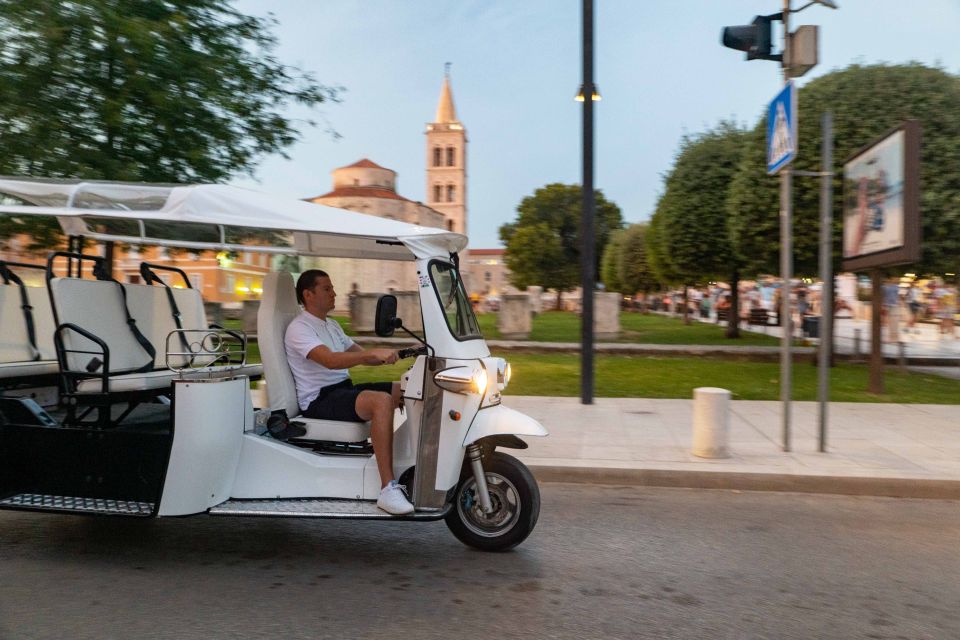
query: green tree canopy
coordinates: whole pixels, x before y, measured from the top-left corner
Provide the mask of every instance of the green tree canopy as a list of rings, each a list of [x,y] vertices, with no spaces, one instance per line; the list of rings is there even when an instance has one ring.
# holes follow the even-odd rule
[[[607,289],[631,295],[639,291],[649,292],[659,286],[647,259],[646,232],[647,224],[632,224],[621,230],[615,231],[611,236],[604,253],[601,270],[603,281]]]
[[[799,91],[800,148],[795,168],[819,172],[821,141],[820,114],[829,109],[833,114],[834,144],[834,260],[839,266],[842,236],[842,164],[856,151],[907,119],[917,119],[921,126],[921,163],[920,206],[923,228],[923,257],[915,269],[928,272],[957,272],[960,264],[960,78],[943,70],[914,63],[902,65],[855,65],[813,80]],[[761,120],[749,135],[728,202],[732,238],[751,272],[779,272],[778,178],[766,176],[765,141],[765,120]],[[802,276],[817,273],[819,221],[819,180],[796,178],[794,184],[794,270]]]
[[[534,194],[523,199],[517,209],[519,215],[515,221],[501,226],[499,232],[506,249],[505,256],[507,265],[511,272],[511,283],[518,287],[540,285],[560,292],[574,288],[580,281],[580,221],[582,206],[582,186],[554,183],[536,190]],[[595,253],[598,264],[611,233],[623,225],[620,209],[598,190],[595,194]]]
[[[625,229],[615,230],[611,235],[605,248],[601,259],[600,278],[607,290],[610,291],[625,292],[625,288],[623,283],[620,279],[620,266],[623,256],[623,248],[625,237]]]
[[[250,17],[237,12],[228,0],[86,0],[82,2],[29,2],[0,0],[0,174],[157,182],[219,182],[239,174],[252,174],[255,164],[265,155],[281,152],[299,137],[293,121],[281,113],[289,104],[313,106],[336,98],[337,90],[320,85],[309,75],[274,58],[273,19]]]
[[[619,267],[619,276],[627,292],[632,294],[638,291],[649,292],[658,288],[660,284],[655,276],[648,259],[646,240],[648,225],[644,224],[635,224],[627,227],[624,233],[623,250],[622,257]]]
[[[722,122],[717,128],[695,136],[685,136],[675,163],[665,182],[665,192],[659,212],[662,217],[662,238],[666,251],[666,258],[682,281],[686,283],[729,277],[738,266],[737,254],[731,243],[727,227],[727,202],[731,181],[739,165],[746,134],[730,122]]]

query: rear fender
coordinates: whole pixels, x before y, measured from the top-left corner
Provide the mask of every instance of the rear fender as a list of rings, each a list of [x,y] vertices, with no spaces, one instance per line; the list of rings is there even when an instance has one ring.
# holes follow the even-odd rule
[[[463,442],[464,448],[484,438],[501,435],[528,436],[544,437],[548,435],[548,431],[538,422],[532,418],[520,412],[501,405],[497,405],[479,410],[467,433]]]

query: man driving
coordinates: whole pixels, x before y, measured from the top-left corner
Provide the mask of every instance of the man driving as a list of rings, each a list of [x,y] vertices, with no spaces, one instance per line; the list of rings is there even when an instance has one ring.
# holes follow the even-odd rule
[[[295,381],[298,402],[303,416],[311,418],[362,422],[370,421],[371,436],[382,487],[376,506],[393,515],[410,514],[414,509],[403,489],[394,479],[392,464],[394,411],[401,399],[399,382],[386,382],[353,384],[347,370],[358,365],[374,366],[395,363],[398,359],[397,351],[387,349],[364,349],[347,337],[337,321],[327,316],[335,306],[336,294],[329,276],[325,271],[310,269],[301,274],[296,284],[296,297],[304,309],[287,327],[284,343],[287,359]]]

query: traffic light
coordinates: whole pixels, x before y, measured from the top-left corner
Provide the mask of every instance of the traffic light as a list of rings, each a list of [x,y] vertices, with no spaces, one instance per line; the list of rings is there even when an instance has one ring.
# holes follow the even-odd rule
[[[771,54],[772,43],[771,32],[771,24],[773,20],[782,20],[782,14],[778,13],[765,16],[756,16],[751,25],[725,27],[722,32],[722,44],[727,47],[747,52],[746,60],[762,59],[767,60],[782,61],[782,54]]]

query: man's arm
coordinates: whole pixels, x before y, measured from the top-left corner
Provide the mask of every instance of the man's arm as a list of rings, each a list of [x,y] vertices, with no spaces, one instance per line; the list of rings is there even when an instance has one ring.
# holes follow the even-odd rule
[[[334,352],[324,345],[319,345],[315,347],[307,354],[307,358],[329,369],[347,369],[359,365],[367,365],[374,366],[395,363],[398,359],[396,350],[384,349],[375,349],[365,350],[354,342],[346,352]]]

